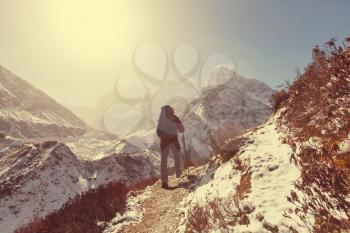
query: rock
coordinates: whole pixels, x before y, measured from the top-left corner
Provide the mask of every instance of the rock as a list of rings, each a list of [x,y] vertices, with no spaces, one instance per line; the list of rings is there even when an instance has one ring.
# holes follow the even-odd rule
[[[346,139],[344,140],[340,143],[339,144],[339,153],[349,153],[350,151],[350,139]]]
[[[269,165],[268,168],[269,171],[273,171],[279,168],[279,165]]]

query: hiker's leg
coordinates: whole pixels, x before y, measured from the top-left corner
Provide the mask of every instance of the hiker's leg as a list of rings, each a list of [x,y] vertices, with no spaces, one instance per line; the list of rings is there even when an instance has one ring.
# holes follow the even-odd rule
[[[181,167],[180,160],[181,155],[180,146],[178,142],[174,144],[172,144],[172,151],[174,155],[175,169],[176,176],[178,179],[181,175]]]
[[[168,172],[167,163],[169,151],[169,146],[165,146],[162,148],[161,146],[161,180],[163,184],[167,184],[168,182]]]

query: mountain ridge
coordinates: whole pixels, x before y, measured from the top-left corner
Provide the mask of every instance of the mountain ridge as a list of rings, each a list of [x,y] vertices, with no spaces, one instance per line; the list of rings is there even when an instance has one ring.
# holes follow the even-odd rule
[[[0,67],[0,105],[1,109],[0,116],[0,120],[1,132],[7,135],[23,138],[36,138],[77,136],[85,133],[87,129],[87,125],[79,118],[67,108],[63,106],[43,92],[28,82],[15,75],[1,65]]]
[[[209,87],[203,90],[202,94],[187,105],[181,117],[186,128],[185,134],[187,146],[191,152],[191,159],[200,161],[208,159],[212,155],[216,154],[225,140],[240,135],[246,130],[254,127],[262,123],[268,119],[272,112],[271,107],[267,104],[273,92],[274,91],[265,84],[256,80],[247,80],[237,74],[231,69],[225,66],[221,66],[216,68],[213,73],[215,74],[214,78],[224,80],[221,84]],[[252,96],[254,93],[253,89],[258,89],[261,85],[265,91],[259,95]],[[249,93],[248,89],[252,90]]]

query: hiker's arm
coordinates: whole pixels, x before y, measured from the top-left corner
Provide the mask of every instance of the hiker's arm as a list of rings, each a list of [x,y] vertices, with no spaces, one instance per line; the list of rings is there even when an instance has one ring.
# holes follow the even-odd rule
[[[180,133],[184,133],[185,130],[183,125],[180,121],[180,123],[177,123],[177,129]]]
[[[177,129],[180,133],[184,133],[185,130],[183,125],[180,119],[176,116],[175,117],[175,121],[177,125]]]

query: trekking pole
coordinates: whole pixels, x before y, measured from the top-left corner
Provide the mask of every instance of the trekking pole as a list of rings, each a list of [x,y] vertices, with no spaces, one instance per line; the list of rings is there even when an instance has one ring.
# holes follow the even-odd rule
[[[184,154],[185,153],[180,153],[181,155],[182,161],[185,161]],[[185,168],[185,165],[184,166]]]
[[[185,139],[184,132],[182,135],[182,140],[184,152],[186,160],[187,166],[187,170],[189,174],[189,157],[187,152]]]

